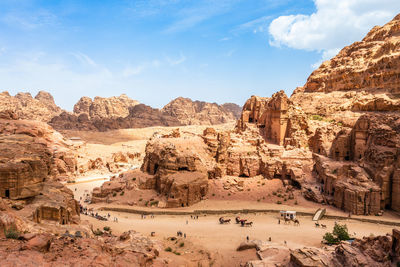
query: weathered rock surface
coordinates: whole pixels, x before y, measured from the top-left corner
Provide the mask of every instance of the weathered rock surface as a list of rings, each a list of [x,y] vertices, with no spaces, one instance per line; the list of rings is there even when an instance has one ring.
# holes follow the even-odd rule
[[[0,93],[0,112],[11,112],[15,114],[17,118],[31,120],[37,120],[45,122],[49,121],[53,117],[61,113],[63,111],[55,103],[53,98],[48,92],[40,91],[34,99],[30,93],[19,93],[15,96],[11,96],[8,92],[4,92]]]
[[[63,112],[51,119],[50,123],[55,129],[66,130],[108,131],[107,130],[131,128],[139,128],[157,126],[169,126],[209,124],[218,124],[235,121],[237,115],[237,111],[239,107],[235,104],[227,104],[227,108],[217,104],[190,100],[186,98],[178,98],[172,101],[161,110],[155,109],[131,99],[125,95],[117,97],[103,98],[97,97],[93,100],[87,97],[82,97],[74,107],[74,113]]]
[[[398,234],[396,235],[394,230],[393,235],[391,235],[372,237],[365,237],[362,239],[356,239],[351,244],[344,242],[334,247],[322,249],[312,248],[304,248],[291,251],[289,266],[303,267],[308,266],[383,266],[388,267],[397,262],[391,260],[399,257]],[[394,239],[397,245],[393,246]]]
[[[294,105],[284,92],[282,91],[276,93],[270,98],[264,98],[253,96],[245,103],[241,117],[237,124],[238,130],[244,130],[247,126],[248,123],[254,123],[260,130],[260,134],[268,141],[279,145],[300,147],[304,147],[306,144],[308,131],[308,127],[305,115],[302,113],[301,109]]]
[[[139,104],[139,102],[130,98],[127,95],[123,94],[119,96],[115,96],[107,98],[100,97],[96,97],[92,100],[91,98],[87,97],[82,97],[74,106],[73,113],[78,116],[81,114],[88,114],[89,119],[100,118],[123,118],[129,115],[129,109],[134,106]]]
[[[13,120],[0,120],[0,155],[0,196],[15,199],[24,198],[38,195],[41,191],[43,183],[47,178],[55,177],[61,174],[74,173],[76,169],[76,160],[74,155],[70,152],[61,135],[46,124],[35,121]]]
[[[91,118],[87,113],[83,112],[78,115],[64,112],[52,119],[49,124],[53,126],[55,129],[66,130],[104,131],[116,129],[137,128],[141,128],[155,126],[178,126],[182,124],[174,117],[164,114],[160,110],[152,108],[143,104],[137,104],[129,108],[127,117],[103,117],[95,116]]]
[[[27,241],[0,239],[0,266],[89,266],[167,266],[162,260],[157,258],[161,249],[159,244],[144,237],[134,231],[126,232],[126,238],[122,239],[117,236],[106,235],[98,238],[92,238],[86,237],[78,238],[70,234],[66,234],[60,237],[48,234],[39,234]]]
[[[381,27],[377,26],[372,29],[362,41],[353,43],[353,44],[342,49],[339,54],[330,60],[326,61],[316,70],[310,75],[304,87],[297,88],[290,99],[301,107],[308,114],[315,114],[324,115],[340,119],[340,114],[344,111],[348,110],[355,111],[398,111],[400,108],[400,101],[399,97],[400,89],[400,85],[399,81],[400,75],[400,38],[399,34],[400,28],[400,16],[398,15],[392,21]]]
[[[210,103],[199,101],[193,101],[188,98],[179,97],[173,100],[162,108],[162,112],[178,119],[182,125],[211,125],[225,123],[233,121],[237,118],[237,109],[240,108],[238,105],[232,104],[226,104],[227,109],[223,105],[219,105],[215,103]]]

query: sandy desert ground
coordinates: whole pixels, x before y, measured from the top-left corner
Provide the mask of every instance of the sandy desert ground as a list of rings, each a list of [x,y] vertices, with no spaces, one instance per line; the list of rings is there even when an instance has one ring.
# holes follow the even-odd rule
[[[350,233],[355,237],[360,237],[373,235],[384,235],[392,231],[394,226],[362,222],[351,219],[324,219],[319,222],[327,225],[326,229],[316,227],[311,216],[298,216],[301,226],[286,225],[282,222],[278,225],[279,212],[240,214],[208,215],[200,214],[198,219],[192,219],[190,215],[154,215],[154,219],[148,214],[144,220],[141,215],[123,212],[103,211],[98,208],[105,206],[116,207],[117,205],[100,203],[102,204],[88,205],[101,215],[110,215],[110,221],[100,221],[90,216],[82,215],[81,219],[93,224],[94,229],[109,226],[116,235],[128,230],[134,230],[162,242],[166,247],[170,245],[169,237],[175,237],[178,230],[186,234],[186,238],[182,241],[192,245],[177,249],[183,257],[191,257],[198,256],[199,247],[216,254],[226,266],[237,266],[250,260],[256,260],[257,256],[254,250],[237,252],[237,248],[248,236],[250,240],[260,240],[267,241],[271,238],[270,244],[276,246],[285,246],[291,249],[301,248],[305,246],[322,247],[321,241],[324,234],[332,229],[336,222],[347,225]],[[172,211],[193,211],[197,209],[207,209],[220,210],[249,208],[256,209],[287,209],[308,212],[315,211],[316,206],[312,203],[308,206],[297,207],[253,202],[249,201],[218,201],[208,200],[184,209],[168,209]],[[67,186],[74,191],[77,201],[85,192],[90,192],[93,188],[102,184],[108,177],[98,177],[78,179],[76,183]],[[253,227],[242,227],[234,222],[237,215],[254,223]],[[329,207],[327,212],[331,215],[345,216],[347,214]],[[229,224],[220,225],[218,220],[222,216],[233,221]],[[129,208],[142,209],[144,212],[159,211],[162,209],[151,209],[140,207],[126,207]],[[395,219],[388,213],[384,218],[389,221]],[[157,235],[151,237],[153,230]],[[113,221],[114,217],[118,218],[118,222]]]

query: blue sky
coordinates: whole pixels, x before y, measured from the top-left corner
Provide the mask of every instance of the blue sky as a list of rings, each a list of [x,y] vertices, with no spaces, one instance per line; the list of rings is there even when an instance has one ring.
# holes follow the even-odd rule
[[[375,25],[383,25],[400,11],[400,0],[334,0],[307,0],[222,0],[218,1],[204,0],[189,1],[185,0],[80,1],[0,0],[0,90],[6,90],[13,94],[22,91],[30,92],[34,95],[40,90],[49,91],[61,107],[70,110],[81,96],[110,96],[124,94],[154,107],[161,107],[178,96],[219,103],[230,102],[241,104],[252,95],[268,96],[279,90],[285,90],[288,95],[298,86],[302,86],[311,72],[318,64],[334,55],[340,48],[362,38]]]

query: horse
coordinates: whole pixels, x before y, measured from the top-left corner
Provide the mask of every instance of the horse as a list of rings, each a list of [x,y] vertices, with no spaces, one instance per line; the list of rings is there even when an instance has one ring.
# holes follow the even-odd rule
[[[220,224],[229,223],[230,223],[231,219],[227,219],[226,221],[223,217],[220,217],[219,220]]]
[[[290,222],[291,220],[285,217],[284,220],[285,225],[286,224],[290,224]]]
[[[251,227],[253,223],[254,222],[246,222],[245,221],[244,226],[248,226]]]
[[[327,226],[323,224],[321,224],[322,229],[323,228],[326,228]]]
[[[298,219],[294,219],[294,225],[300,226],[300,223]]]
[[[317,227],[320,227],[320,224],[319,223],[315,223],[316,228]]]

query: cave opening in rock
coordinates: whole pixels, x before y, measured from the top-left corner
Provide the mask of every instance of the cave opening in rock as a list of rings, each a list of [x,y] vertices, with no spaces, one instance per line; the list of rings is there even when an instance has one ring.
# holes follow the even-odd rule
[[[178,171],[189,171],[188,167],[180,167],[179,166]]]
[[[250,177],[249,176],[245,174],[240,174],[239,177],[246,178]]]
[[[157,171],[159,167],[158,163],[157,165],[156,163],[154,166],[154,174],[158,172]]]
[[[249,118],[249,123],[253,123],[253,118]]]
[[[6,189],[5,192],[5,197],[8,198],[10,197],[10,193],[9,189]]]
[[[292,180],[291,182],[292,186],[298,189],[301,189],[301,185],[298,181]]]

